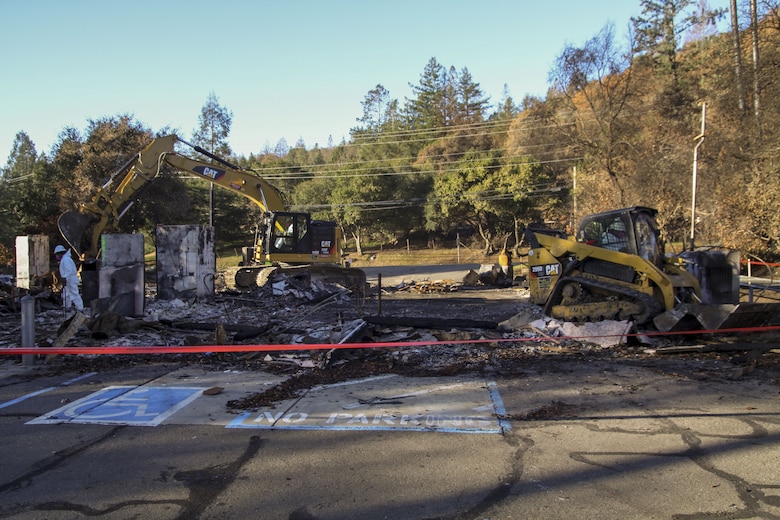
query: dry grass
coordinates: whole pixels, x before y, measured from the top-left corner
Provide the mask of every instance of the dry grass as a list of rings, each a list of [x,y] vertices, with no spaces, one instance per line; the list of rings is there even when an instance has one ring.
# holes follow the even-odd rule
[[[353,252],[349,256],[355,267],[399,265],[436,265],[480,263],[497,263],[497,255],[484,256],[481,251],[463,247],[459,248],[430,248],[412,247],[408,248],[394,248],[366,249],[363,255],[357,255]],[[223,251],[218,253],[216,263],[218,269],[237,266],[242,257],[233,251]]]
[[[413,247],[407,250],[402,248],[374,250],[367,250],[363,255],[349,254],[355,267],[394,265],[444,265],[448,264],[497,262],[497,255],[486,257],[480,251],[464,248],[438,248],[434,249]]]

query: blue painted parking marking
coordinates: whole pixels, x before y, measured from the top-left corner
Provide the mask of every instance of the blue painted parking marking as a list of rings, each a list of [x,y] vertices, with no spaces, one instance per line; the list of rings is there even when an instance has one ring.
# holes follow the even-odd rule
[[[286,430],[408,431],[477,434],[505,434],[512,430],[496,382],[473,377],[409,378],[394,374],[369,377],[312,387],[301,395],[278,403],[276,407],[266,407],[237,415],[225,409],[226,401],[258,387],[251,374],[244,376],[220,398],[197,399],[205,389],[214,386],[213,376],[197,382],[197,386],[175,386],[182,376],[168,375],[169,383],[160,378],[146,385],[118,385],[105,387],[26,423],[33,425],[58,424],[62,423],[149,426],[164,424],[207,424],[231,428]]]
[[[27,424],[46,424],[69,423],[148,426],[156,426],[176,412],[190,403],[202,394],[203,388],[190,387],[110,386],[26,423]]]
[[[97,374],[96,372],[91,372],[63,382],[58,385],[39,390],[0,404],[0,409],[15,405],[26,400],[51,391],[58,387],[65,387]]]

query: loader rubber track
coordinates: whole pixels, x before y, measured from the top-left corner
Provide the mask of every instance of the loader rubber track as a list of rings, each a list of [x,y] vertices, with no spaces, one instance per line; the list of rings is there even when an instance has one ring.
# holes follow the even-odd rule
[[[650,295],[619,285],[584,277],[564,277],[559,280],[553,293],[547,303],[544,310],[546,315],[556,318],[552,311],[555,306],[564,305],[576,313],[576,308],[587,303],[615,301],[626,301],[641,306],[642,312],[632,314],[631,318],[638,324],[643,324],[648,322],[663,311],[661,303]],[[562,293],[564,286],[570,283],[577,283],[583,290],[583,294],[580,300],[572,302],[562,303]],[[599,321],[605,319],[625,319],[625,317],[616,316],[591,315],[583,311],[583,314],[576,316],[576,321]]]

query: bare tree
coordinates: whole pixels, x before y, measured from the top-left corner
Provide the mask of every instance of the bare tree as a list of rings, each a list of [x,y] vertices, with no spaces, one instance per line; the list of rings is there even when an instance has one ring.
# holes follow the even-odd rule
[[[741,45],[737,6],[737,0],[730,0],[731,20],[731,26],[734,50],[735,63],[736,83],[738,98],[738,108],[740,117],[744,117],[746,109],[746,104],[742,61],[741,52]]]
[[[759,143],[762,137],[761,120],[761,105],[760,96],[761,92],[759,78],[760,62],[759,51],[758,28],[758,20],[756,0],[750,0],[751,24],[752,46],[754,81],[754,113],[756,121],[757,137]]]
[[[582,48],[567,46],[558,57],[550,76],[553,86],[561,93],[566,101],[559,113],[562,117],[559,126],[560,130],[569,136],[569,142],[576,143],[586,157],[590,158],[600,171],[606,173],[617,193],[618,203],[623,203],[624,189],[622,182],[628,153],[631,148],[625,141],[627,127],[630,123],[631,108],[628,101],[635,95],[631,64],[627,51],[615,43],[613,25],[606,25],[598,34],[586,42]]]

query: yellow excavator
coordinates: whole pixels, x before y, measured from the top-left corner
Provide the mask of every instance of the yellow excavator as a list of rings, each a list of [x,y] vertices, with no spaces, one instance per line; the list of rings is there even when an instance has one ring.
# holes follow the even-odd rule
[[[688,251],[669,256],[665,254],[656,219],[657,211],[651,208],[636,206],[587,216],[581,220],[576,236],[569,236],[564,232],[533,226],[526,228],[525,235],[530,245],[528,256],[530,298],[533,303],[544,306],[546,316],[566,321],[583,322],[610,319],[631,320],[640,325],[653,323],[659,331],[702,330],[765,325],[780,312],[777,304],[740,304],[739,267],[739,252],[711,249]]]
[[[190,144],[173,134],[155,139],[123,165],[97,192],[89,203],[82,203],[78,211],[65,212],[59,217],[58,224],[62,236],[83,259],[98,258],[101,234],[115,228],[125,213],[166,166],[191,175],[246,197],[261,208],[264,217],[254,246],[246,248],[244,266],[236,272],[235,279],[237,287],[247,288],[262,285],[271,273],[283,271],[319,279],[327,283],[340,283],[352,289],[357,288],[362,291],[365,286],[365,275],[362,270],[343,266],[343,238],[336,222],[315,220],[307,213],[287,211],[280,191],[254,172],[240,168],[198,146]],[[174,148],[180,142],[213,161],[209,163],[178,154]]]

